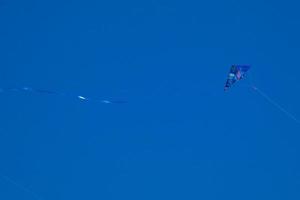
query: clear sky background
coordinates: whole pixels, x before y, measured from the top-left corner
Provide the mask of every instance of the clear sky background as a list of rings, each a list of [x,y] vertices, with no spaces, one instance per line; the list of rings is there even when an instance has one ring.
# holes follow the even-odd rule
[[[0,88],[27,86],[95,97],[109,97],[129,101],[125,104],[104,104],[92,102],[81,102],[75,98],[17,92],[2,92],[0,98],[0,199],[11,200],[30,200],[39,198],[46,200],[83,200],[117,200],[121,199],[140,200],[166,199],[245,200],[300,200],[300,164],[299,155],[300,126],[259,95],[247,87],[249,79],[237,84],[227,93],[223,92],[224,83],[231,64],[252,64],[251,77],[254,84],[300,119],[300,67],[299,53],[300,47],[300,25],[299,0],[257,0],[248,1],[228,0],[193,1],[163,0],[122,0],[99,1],[53,0],[49,1],[27,0],[0,0]]]

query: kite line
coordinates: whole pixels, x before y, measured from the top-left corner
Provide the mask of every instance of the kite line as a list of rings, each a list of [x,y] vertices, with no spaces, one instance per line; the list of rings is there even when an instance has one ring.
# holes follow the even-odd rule
[[[251,67],[250,65],[232,65],[228,74],[228,76],[224,87],[224,91],[227,91],[233,85],[237,82],[241,80],[246,77],[246,73],[250,74],[248,72]],[[300,124],[300,120],[299,120],[292,114],[283,107],[278,103],[261,90],[254,85],[251,77],[250,75],[249,79],[251,83],[249,86],[252,89],[258,94],[264,98],[267,101],[282,112],[288,117],[294,121],[298,124]]]
[[[31,190],[24,186],[18,183],[9,177],[4,175],[1,175],[1,178],[7,182],[8,182],[13,185],[15,186],[24,192],[31,195],[34,199],[39,200],[44,200],[41,197]]]
[[[271,104],[281,111],[282,112],[291,119],[295,121],[296,123],[300,124],[300,121],[292,114],[284,108],[274,100],[261,90],[255,86],[251,86],[251,87],[254,91],[261,96]]]

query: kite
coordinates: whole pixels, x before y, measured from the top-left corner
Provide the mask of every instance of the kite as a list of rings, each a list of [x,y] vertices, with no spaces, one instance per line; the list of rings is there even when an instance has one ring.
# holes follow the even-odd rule
[[[224,91],[226,91],[236,82],[242,80],[245,76],[245,75],[250,68],[250,65],[232,65],[230,69],[226,83],[224,89]]]

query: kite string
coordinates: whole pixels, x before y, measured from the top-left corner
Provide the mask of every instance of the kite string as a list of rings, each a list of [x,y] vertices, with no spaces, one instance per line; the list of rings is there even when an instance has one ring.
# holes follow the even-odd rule
[[[291,119],[295,121],[296,123],[300,124],[300,121],[292,114],[284,108],[278,103],[274,100],[261,90],[255,86],[253,84],[251,87],[254,91],[261,96],[271,104],[281,111],[282,112]]]
[[[37,200],[44,200],[41,197],[31,190],[24,186],[18,183],[9,177],[4,175],[0,175],[2,178],[4,180],[10,183],[18,188],[23,191],[29,194]]]
[[[274,100],[268,95],[260,89],[257,87],[255,85],[253,81],[253,74],[251,73],[249,73],[250,88],[255,91],[255,92],[261,96],[271,104],[278,109],[288,117],[297,123],[300,124],[300,120],[296,118],[293,114],[288,111],[278,103]]]

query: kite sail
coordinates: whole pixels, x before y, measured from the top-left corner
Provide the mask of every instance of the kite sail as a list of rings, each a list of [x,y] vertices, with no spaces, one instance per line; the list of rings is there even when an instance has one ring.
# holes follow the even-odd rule
[[[227,91],[235,82],[239,81],[245,77],[245,75],[250,68],[252,66],[248,65],[232,65],[230,69],[226,83],[224,89],[224,91]]]

